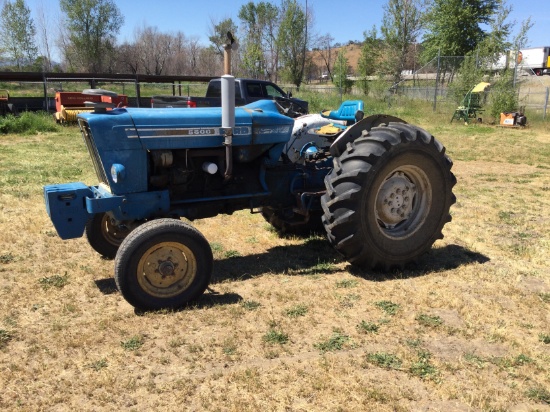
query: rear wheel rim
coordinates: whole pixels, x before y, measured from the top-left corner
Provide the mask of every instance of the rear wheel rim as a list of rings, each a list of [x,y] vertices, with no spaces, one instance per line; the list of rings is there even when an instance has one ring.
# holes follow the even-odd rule
[[[374,211],[380,232],[385,236],[393,240],[406,238],[412,235],[423,225],[430,211],[432,200],[432,187],[427,175],[423,170],[415,166],[410,165],[400,167],[387,174],[378,190],[374,207]]]

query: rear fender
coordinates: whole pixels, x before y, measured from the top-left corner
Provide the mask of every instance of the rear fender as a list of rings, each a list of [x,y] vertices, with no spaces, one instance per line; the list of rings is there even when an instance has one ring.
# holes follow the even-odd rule
[[[369,131],[373,128],[382,124],[387,124],[391,122],[403,123],[407,123],[407,122],[399,118],[390,115],[380,114],[372,115],[363,119],[346,129],[333,143],[330,148],[330,152],[333,157],[338,157],[345,151],[347,143],[351,142],[362,136],[363,131]]]

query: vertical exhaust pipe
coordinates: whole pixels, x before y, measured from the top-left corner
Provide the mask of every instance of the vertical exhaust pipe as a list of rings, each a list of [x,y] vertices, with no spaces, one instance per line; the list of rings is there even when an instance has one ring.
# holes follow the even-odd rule
[[[228,43],[224,45],[224,74],[221,78],[221,94],[222,116],[222,128],[224,132],[224,144],[226,148],[226,170],[224,176],[227,181],[232,177],[233,160],[232,151],[232,144],[233,130],[235,126],[235,79],[231,74],[231,54],[232,50],[236,50],[237,45],[231,33],[229,31],[227,34],[228,39]]]

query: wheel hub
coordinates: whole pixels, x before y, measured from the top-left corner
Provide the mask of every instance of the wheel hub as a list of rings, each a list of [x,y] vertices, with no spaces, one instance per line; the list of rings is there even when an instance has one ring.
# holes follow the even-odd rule
[[[163,277],[172,276],[176,273],[174,273],[175,269],[175,265],[169,260],[167,261],[163,261],[159,262],[158,273]]]
[[[183,244],[172,242],[165,242],[157,245],[146,251],[140,260],[138,266],[138,281],[142,288],[152,295],[159,297],[170,297],[178,294],[192,283],[196,275],[197,267],[195,257],[191,251]]]
[[[411,215],[413,210],[413,202],[416,195],[416,187],[403,172],[396,172],[387,178],[381,187],[378,194],[376,204],[376,215],[381,226],[387,229],[393,229],[401,222],[408,219]]]

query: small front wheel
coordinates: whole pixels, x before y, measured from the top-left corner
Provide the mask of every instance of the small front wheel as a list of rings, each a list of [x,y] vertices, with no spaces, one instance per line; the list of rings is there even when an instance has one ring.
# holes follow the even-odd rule
[[[131,229],[123,225],[116,225],[107,213],[98,213],[91,217],[86,224],[85,229],[86,236],[91,247],[102,256],[108,259],[114,259],[122,241],[130,233]]]
[[[115,281],[124,298],[136,308],[144,310],[155,310],[167,308],[178,308],[199,297],[208,286],[212,270],[213,258],[210,246],[202,234],[190,224],[174,219],[157,219],[144,224],[129,234],[121,245],[115,261]]]

